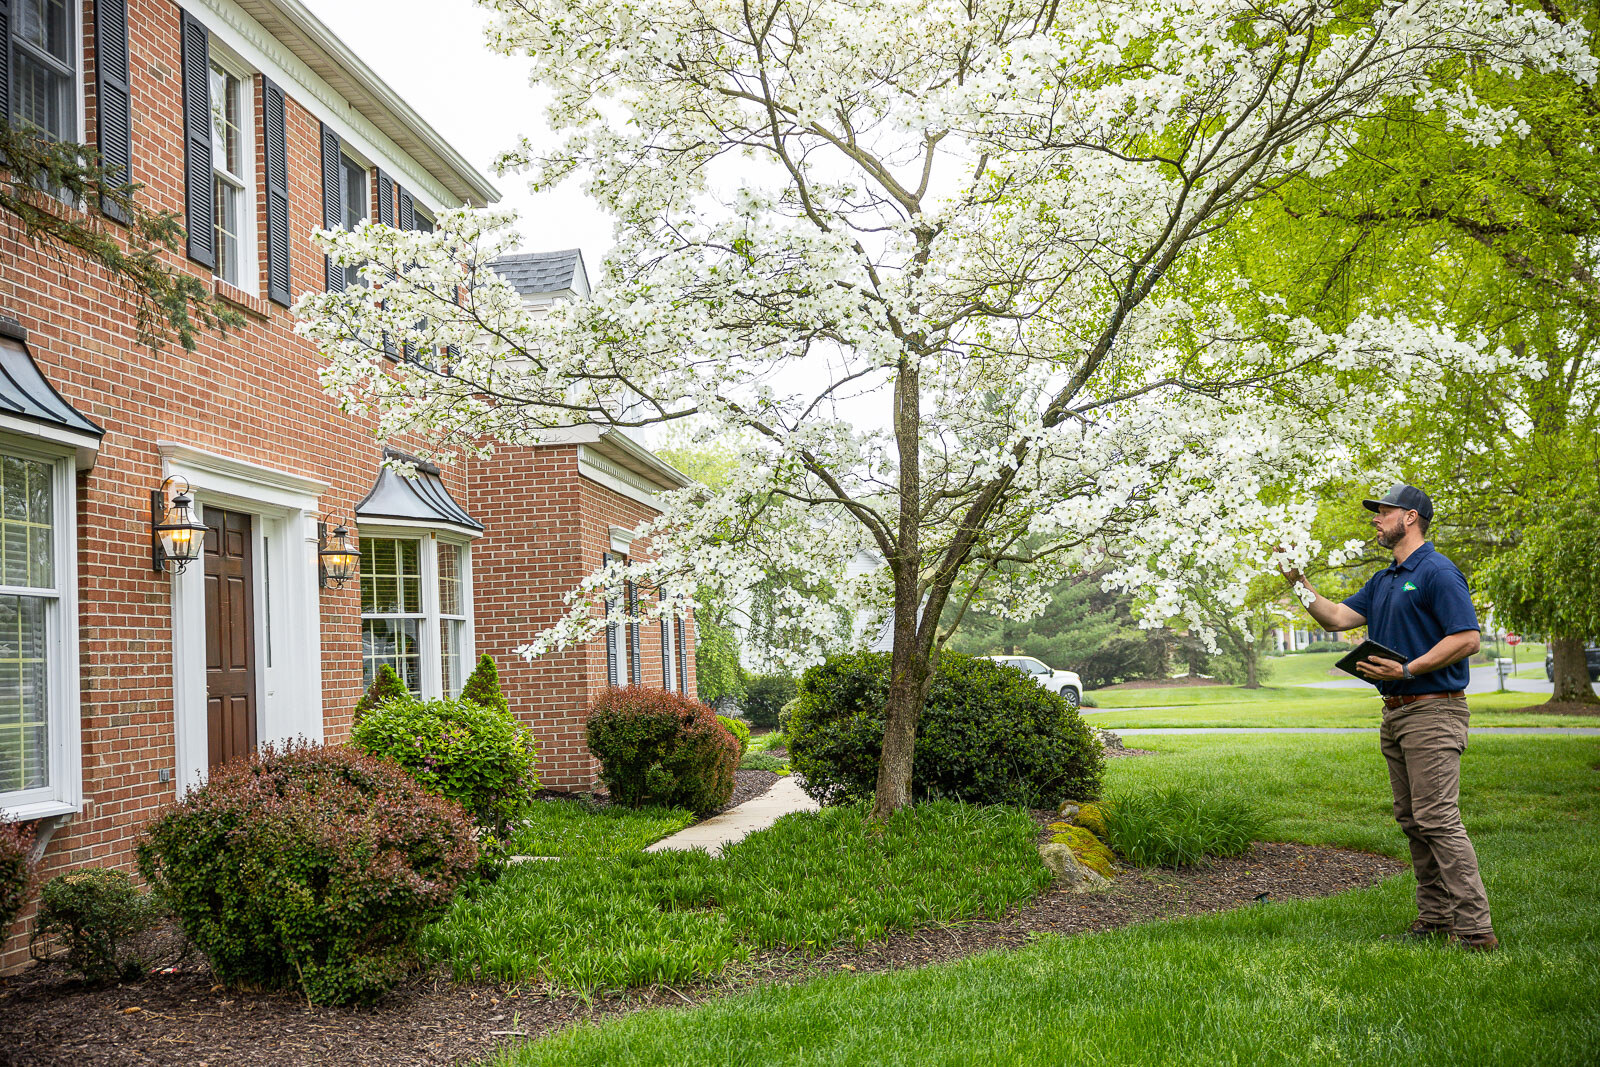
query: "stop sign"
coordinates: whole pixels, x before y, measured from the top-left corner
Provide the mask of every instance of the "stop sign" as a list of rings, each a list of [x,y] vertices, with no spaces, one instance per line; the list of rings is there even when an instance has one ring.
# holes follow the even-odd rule
[[[1514,633],[1508,633],[1505,638],[1507,645],[1516,646],[1522,642],[1522,638],[1518,635]]]

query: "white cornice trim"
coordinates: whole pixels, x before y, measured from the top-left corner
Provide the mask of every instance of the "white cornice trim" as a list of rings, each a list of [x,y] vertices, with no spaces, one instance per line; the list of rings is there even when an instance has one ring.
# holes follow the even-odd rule
[[[580,445],[578,449],[578,471],[580,475],[658,512],[662,510],[662,503],[649,484],[633,472],[594,452],[591,447]]]
[[[329,483],[208,451],[178,442],[159,441],[156,447],[166,466],[178,466],[188,470],[202,471],[256,486],[274,489],[291,494],[315,498],[329,490]]]

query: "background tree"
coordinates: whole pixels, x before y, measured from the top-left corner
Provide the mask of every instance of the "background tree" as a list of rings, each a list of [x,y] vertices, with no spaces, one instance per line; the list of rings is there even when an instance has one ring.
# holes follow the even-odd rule
[[[650,535],[658,557],[590,575],[567,618],[528,646],[529,653],[596,633],[606,590],[627,577],[652,585],[744,591],[775,570],[834,600],[785,596],[777,607],[795,660],[813,659],[844,613],[872,607],[892,622],[891,674],[874,818],[907,804],[916,726],[948,628],[992,594],[1036,611],[1055,582],[1127,548],[1121,579],[1147,593],[1147,615],[1200,619],[1182,597],[1190,563],[1264,572],[1280,543],[1299,564],[1321,549],[1307,534],[1314,507],[1280,502],[1357,466],[1325,443],[1371,425],[1405,389],[1431,394],[1445,365],[1520,363],[1413,320],[1367,316],[1335,335],[1276,306],[1207,299],[1223,280],[1196,275],[1205,244],[1273,188],[1342,163],[1354,126],[1395,98],[1433,93],[1441,63],[1594,75],[1582,33],[1539,16],[1460,0],[1418,0],[1400,8],[1323,0],[938,5],[921,0],[706,6],[687,0],[524,0],[497,4],[493,46],[529,57],[534,81],[554,90],[550,121],[569,135],[552,153],[517,149],[503,163],[533,168],[536,187],[586,169],[589,192],[618,218],[617,242],[593,298],[537,319],[487,265],[509,245],[504,214],[443,213],[433,235],[366,226],[321,238],[327,252],[376,284],[302,298],[303,328],[329,356],[324,382],[347,406],[376,412],[380,433],[424,432],[443,456],[490,441],[534,442],[545,425],[684,421],[701,441],[737,439],[742,463],[725,487],[671,493]],[[1516,120],[1446,92],[1429,98],[1446,121],[1492,137]],[[451,359],[396,367],[382,359],[384,334],[419,346],[455,345]],[[848,564],[870,547],[883,567],[853,575]]]
[[[186,232],[173,211],[151,211],[137,197],[142,186],[107,170],[92,147],[48,139],[26,128],[16,127],[0,114],[0,214],[30,245],[103,267],[133,300],[139,342],[156,351],[175,338],[186,351],[194,351],[201,329],[224,330],[242,325],[245,319],[214,293],[209,284],[181,267]],[[121,227],[72,205],[106,206],[129,221]]]

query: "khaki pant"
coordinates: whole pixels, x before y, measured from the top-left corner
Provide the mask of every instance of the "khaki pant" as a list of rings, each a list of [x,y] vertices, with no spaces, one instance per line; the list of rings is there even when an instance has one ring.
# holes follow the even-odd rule
[[[1416,898],[1420,920],[1450,926],[1457,935],[1491,933],[1490,911],[1475,852],[1462,823],[1458,805],[1461,755],[1467,744],[1469,712],[1464,698],[1426,700],[1384,711],[1380,735],[1381,750],[1387,761],[1393,794],[1395,818],[1408,838],[1417,883]]]

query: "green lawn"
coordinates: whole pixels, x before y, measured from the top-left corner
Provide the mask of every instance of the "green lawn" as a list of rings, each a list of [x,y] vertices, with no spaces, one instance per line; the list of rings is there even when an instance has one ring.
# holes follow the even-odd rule
[[[1348,699],[1353,690],[1324,689],[1268,684],[1252,691],[1241,686],[1189,686],[1125,690],[1097,691],[1090,693],[1100,708],[1150,707],[1155,706],[1195,706],[1292,701],[1315,701]]]
[[[570,1030],[506,1056],[499,1062],[518,1065],[771,1064],[837,1065],[1242,1064],[1364,1064],[1579,1065],[1600,1061],[1600,900],[1600,738],[1474,736],[1465,757],[1463,808],[1482,862],[1503,950],[1487,957],[1379,938],[1413,918],[1411,877],[1325,899],[1250,907],[1219,915],[1143,925],[1095,935],[1045,939],[1021,951],[992,953],[949,965],[867,976],[843,975],[721,999],[693,1011],[659,1010]],[[1371,736],[1150,737],[1156,756],[1110,762],[1111,791],[1172,785],[1248,799],[1268,815],[1267,837],[1403,853],[1403,839],[1391,820],[1384,767]]]
[[[565,799],[551,798],[538,801],[513,838],[511,854],[576,859],[613,856],[639,850],[695,822],[693,814],[683,809],[655,807],[634,810],[616,806],[597,806],[582,798]]]
[[[1150,727],[1377,727],[1381,718],[1381,703],[1373,696],[1361,691],[1299,689],[1277,698],[1163,708],[1116,710],[1084,714],[1085,722],[1106,729]],[[1508,709],[1523,707],[1547,699],[1541,695],[1522,693],[1494,693],[1469,696],[1472,726],[1577,726],[1600,727],[1600,718],[1582,716],[1508,713]],[[1250,692],[1231,688],[1205,691],[1240,694]]]
[[[601,855],[514,866],[492,884],[457,902],[445,919],[427,928],[421,947],[430,958],[448,962],[457,978],[484,977],[506,982],[534,981],[576,991],[687,982],[713,977],[755,949],[779,946],[821,951],[843,942],[873,940],[890,930],[1003,913],[1018,900],[1031,899],[1051,880],[1035,850],[1037,827],[1025,811],[940,802],[901,811],[883,828],[864,827],[862,807],[791,814],[712,858],[702,851]]]

